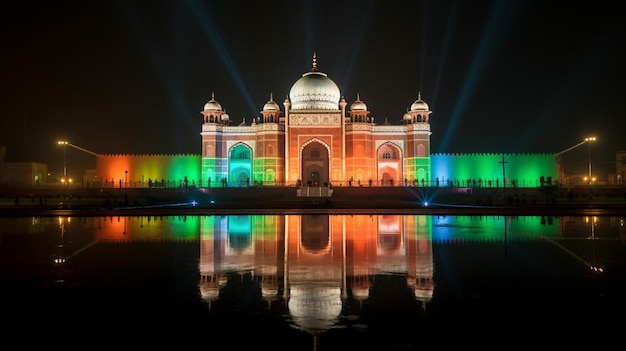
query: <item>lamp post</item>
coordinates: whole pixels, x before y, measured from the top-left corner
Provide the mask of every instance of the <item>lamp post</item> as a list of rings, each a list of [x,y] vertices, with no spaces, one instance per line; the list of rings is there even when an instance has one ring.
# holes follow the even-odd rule
[[[591,152],[591,142],[595,141],[596,139],[596,137],[588,137],[583,140],[588,143],[588,169],[589,185],[592,185],[593,181],[592,175],[592,171]]]
[[[58,141],[58,145],[63,145],[63,177],[66,178],[67,176],[66,157],[66,150],[68,144],[70,144],[66,141]]]
[[[567,152],[585,144],[586,142],[588,145],[588,177],[590,184],[593,182],[592,174],[591,155],[590,143],[594,141],[596,141],[596,137],[586,137],[580,142],[562,151],[555,154],[555,155],[558,159],[559,165],[559,169],[561,163],[560,159],[561,155],[562,155]],[[587,181],[587,177],[585,177],[584,181],[586,182]]]
[[[77,149],[84,152],[88,153],[97,157],[99,156],[98,154],[94,152],[70,143],[71,142],[64,140],[62,140],[57,142],[58,145],[63,145],[64,161],[64,167],[63,174],[64,178],[67,178],[66,156],[66,152],[67,146],[69,146]]]

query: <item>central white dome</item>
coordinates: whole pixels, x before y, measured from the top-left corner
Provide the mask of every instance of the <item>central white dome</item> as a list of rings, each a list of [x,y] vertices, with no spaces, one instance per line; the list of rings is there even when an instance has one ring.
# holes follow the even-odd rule
[[[330,110],[339,110],[340,90],[334,81],[327,77],[326,73],[320,72],[317,68],[316,57],[314,54],[313,61],[313,65],[312,69],[295,82],[290,91],[289,96],[291,103],[291,108],[295,110],[311,110],[315,109]]]

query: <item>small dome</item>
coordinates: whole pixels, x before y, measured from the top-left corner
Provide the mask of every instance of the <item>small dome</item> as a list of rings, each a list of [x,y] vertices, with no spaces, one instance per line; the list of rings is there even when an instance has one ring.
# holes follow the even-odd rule
[[[403,115],[403,120],[411,120],[412,118],[412,117],[408,112]]]
[[[428,111],[429,109],[429,107],[427,103],[422,100],[421,99],[421,93],[418,93],[418,98],[411,106],[411,111],[422,110]]]
[[[270,99],[265,105],[264,104],[263,111],[280,111],[280,108],[278,104],[273,100],[273,95],[271,93],[270,97]]]
[[[299,110],[321,109],[324,110],[335,110],[339,108],[340,92],[338,87],[326,74],[318,71],[315,54],[313,60],[313,67],[310,71],[302,75],[302,77],[294,83],[290,91],[289,95],[292,105],[292,109]]]
[[[357,100],[353,103],[351,104],[350,109],[351,110],[358,110],[367,111],[367,107],[365,103],[360,100],[359,94],[357,94]]]
[[[212,93],[212,95],[211,100],[207,102],[204,106],[204,110],[217,111],[222,111],[222,107],[214,98],[214,93]]]

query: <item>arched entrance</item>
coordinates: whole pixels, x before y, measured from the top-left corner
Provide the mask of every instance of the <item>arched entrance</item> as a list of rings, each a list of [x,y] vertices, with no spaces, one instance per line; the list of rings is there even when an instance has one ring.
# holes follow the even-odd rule
[[[394,144],[390,143],[382,144],[377,151],[377,158],[379,182],[381,186],[393,186],[402,184],[402,159],[401,150]]]
[[[329,180],[329,154],[328,149],[325,145],[318,141],[311,141],[303,147],[301,155],[301,164],[303,183],[306,186],[328,186]]]
[[[231,150],[229,156],[229,168],[228,181],[231,186],[247,186],[250,184],[250,180],[252,164],[251,156],[252,152],[248,146],[244,144],[236,144]]]

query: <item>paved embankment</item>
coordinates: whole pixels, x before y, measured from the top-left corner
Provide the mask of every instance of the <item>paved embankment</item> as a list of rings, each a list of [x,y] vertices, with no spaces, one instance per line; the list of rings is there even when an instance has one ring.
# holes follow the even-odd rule
[[[244,188],[148,189],[144,188],[100,189],[91,188],[73,189],[30,189],[5,195],[0,200],[0,216],[89,215],[110,215],[115,214],[144,215],[161,213],[173,214],[284,213],[366,213],[371,212],[404,214],[438,214],[565,215],[626,215],[626,199],[616,192],[593,195],[586,192],[577,194],[561,190],[549,191],[542,189],[470,189],[391,187],[334,187],[332,197],[298,197],[296,187],[250,187]]]

